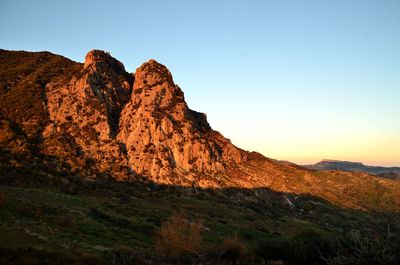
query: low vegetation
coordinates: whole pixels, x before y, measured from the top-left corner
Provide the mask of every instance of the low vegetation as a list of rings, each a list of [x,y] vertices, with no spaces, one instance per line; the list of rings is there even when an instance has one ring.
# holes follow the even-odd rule
[[[295,205],[289,207],[282,198],[291,195],[269,192],[268,201],[256,199],[256,191],[240,189],[210,189],[186,188],[145,183],[121,183],[109,180],[85,181],[72,175],[55,173],[44,173],[33,168],[22,168],[0,173],[0,264],[66,264],[110,264],[209,264],[292,264],[326,264],[330,265],[365,264],[398,264],[400,235],[399,213],[386,213],[362,212],[337,207],[317,198],[305,195],[297,197]]]
[[[389,231],[379,236],[372,237],[363,235],[357,230],[353,230],[343,237],[342,236],[342,241],[339,247],[333,256],[326,258],[325,261],[328,265],[366,265],[371,264],[382,265],[386,264],[393,265],[400,263],[400,254],[399,256],[400,247],[399,234],[393,234]]]
[[[174,214],[164,223],[161,226],[156,232],[155,239],[155,248],[156,252],[163,256],[167,258],[178,258],[186,254],[190,254],[195,255],[200,253],[202,246],[202,224],[199,222],[192,222],[184,218],[185,217],[181,214]]]

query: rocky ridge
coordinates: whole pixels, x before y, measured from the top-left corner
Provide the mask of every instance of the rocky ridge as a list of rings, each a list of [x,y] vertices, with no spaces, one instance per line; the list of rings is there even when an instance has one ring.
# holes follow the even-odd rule
[[[52,77],[40,88],[44,97],[41,103],[45,107],[35,119],[40,120],[46,117],[47,122],[41,126],[36,137],[41,139],[37,147],[41,154],[60,158],[78,170],[82,167],[92,168],[101,173],[109,173],[112,177],[122,180],[134,179],[138,175],[159,183],[190,185],[210,185],[201,183],[201,179],[197,178],[200,174],[210,176],[224,173],[228,163],[238,163],[246,159],[246,152],[237,148],[219,133],[211,129],[204,114],[189,109],[185,101],[183,92],[173,81],[172,75],[166,67],[154,60],[150,60],[138,68],[134,74],[127,73],[122,63],[104,51],[94,50],[86,54],[84,65],[75,63],[80,69],[67,80],[64,75]],[[22,128],[32,120],[20,122]]]
[[[128,73],[122,64],[108,53],[97,50],[89,51],[83,64],[71,61],[63,57],[45,52],[35,53],[0,50],[0,167],[9,172],[20,166],[18,161],[36,167],[45,166],[60,172],[86,178],[109,177],[119,180],[138,180],[161,184],[211,188],[235,187],[250,188],[267,188],[292,194],[318,196],[337,205],[360,209],[391,210],[400,210],[399,182],[381,179],[362,173],[312,171],[289,163],[283,164],[253,152],[248,152],[236,147],[226,138],[210,127],[204,114],[191,110],[186,104],[182,90],[174,83],[172,75],[166,67],[154,60],[150,60],[139,67],[134,74]],[[256,195],[268,201],[268,194],[258,190]]]

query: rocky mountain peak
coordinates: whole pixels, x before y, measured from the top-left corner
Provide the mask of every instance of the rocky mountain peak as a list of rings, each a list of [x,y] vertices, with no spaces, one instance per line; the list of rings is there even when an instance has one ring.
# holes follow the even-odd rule
[[[181,112],[187,109],[183,93],[179,87],[175,85],[170,71],[163,65],[152,59],[140,66],[135,73],[135,80],[133,88],[132,101],[136,104],[142,104],[148,109],[156,110],[160,109],[171,109],[179,105],[180,110],[175,110]]]
[[[126,73],[123,64],[104,51],[92,50],[87,54],[83,65],[72,62],[74,71],[69,73],[68,78],[59,74],[50,80],[43,89],[46,100],[41,104],[47,110],[43,117],[49,117],[40,133],[41,141],[40,152],[59,159],[73,166],[87,170],[85,174],[93,174],[91,170],[107,173],[118,179],[124,179],[140,175],[158,183],[180,184],[185,185],[216,186],[233,182],[226,176],[228,165],[246,161],[247,153],[233,145],[230,141],[210,127],[205,114],[191,110],[186,103],[182,90],[175,84],[170,71],[163,65],[154,60],[150,60],[138,67],[134,75]],[[212,176],[223,176],[223,180]]]
[[[92,50],[87,53],[85,57],[84,68],[88,68],[92,66],[98,66],[96,67],[106,66],[110,67],[114,69],[114,71],[121,72],[125,72],[125,69],[123,64],[119,61],[112,57],[110,53],[105,51],[99,50]]]
[[[15,171],[16,160],[34,168],[42,167],[67,175],[89,178],[110,177],[120,180],[139,179],[152,182],[180,186],[191,185],[210,188],[233,187],[249,188],[264,187],[287,193],[317,195],[337,205],[361,209],[400,209],[399,183],[356,172],[316,172],[288,163],[281,163],[258,154],[246,152],[235,146],[221,134],[210,127],[205,114],[191,110],[186,103],[183,92],[175,83],[169,70],[163,65],[153,60],[146,62],[136,70],[135,76],[126,72],[122,64],[106,52],[95,50],[88,53],[84,64],[74,62],[64,57],[48,53],[37,53],[0,50],[0,167],[8,168],[2,172],[31,172],[30,170]],[[385,198],[372,204],[364,198],[377,198],[376,188],[387,193],[378,195]],[[374,172],[379,173],[382,168],[375,168]]]
[[[184,183],[191,183],[199,173],[218,174],[225,171],[225,164],[232,159],[227,154],[241,157],[242,151],[233,146],[230,141],[211,129],[204,114],[189,109],[185,101],[183,92],[174,82],[170,71],[163,65],[154,60],[149,60],[138,68],[135,73],[135,79],[131,100],[126,106],[121,114],[119,135],[118,139],[126,144],[128,157],[134,171],[155,178],[155,182],[162,178],[165,182],[173,183],[178,180],[169,179],[174,176]],[[227,152],[234,150],[237,152]]]
[[[138,68],[137,69],[135,73],[136,78],[138,87],[149,86],[154,86],[158,84],[161,84],[165,82],[172,84],[173,82],[172,74],[170,72],[167,68],[167,67],[159,63],[155,60],[154,59],[150,59],[149,61],[144,63]]]

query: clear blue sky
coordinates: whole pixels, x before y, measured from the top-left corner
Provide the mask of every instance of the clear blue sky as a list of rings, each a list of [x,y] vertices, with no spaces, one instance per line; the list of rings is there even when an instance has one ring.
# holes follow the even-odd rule
[[[183,90],[190,108],[207,113],[211,126],[220,131],[237,145],[250,150],[256,150],[270,157],[302,163],[315,162],[323,158],[355,160],[371,164],[400,165],[400,0],[368,0],[302,1],[298,0],[252,1],[184,1],[36,1],[0,0],[0,48],[35,51],[46,50],[82,62],[86,52],[94,48],[106,50],[125,64],[127,70],[132,72],[142,63],[152,57],[168,67]]]

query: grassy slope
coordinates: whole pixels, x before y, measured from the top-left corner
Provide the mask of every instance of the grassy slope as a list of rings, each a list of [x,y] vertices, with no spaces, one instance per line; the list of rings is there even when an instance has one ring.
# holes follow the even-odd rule
[[[3,201],[0,206],[0,248],[19,249],[30,247],[47,250],[56,253],[77,253],[95,256],[107,261],[111,260],[113,250],[119,247],[131,249],[135,252],[145,253],[154,257],[153,240],[154,231],[174,212],[182,210],[189,220],[201,220],[205,227],[204,234],[206,245],[219,244],[225,237],[237,234],[246,242],[250,249],[254,247],[256,243],[265,238],[278,237],[290,237],[305,229],[314,229],[326,233],[341,234],[352,229],[361,227],[366,231],[378,231],[390,224],[392,231],[399,231],[400,228],[396,220],[400,220],[396,214],[375,214],[342,209],[316,198],[310,197],[298,197],[293,210],[284,205],[280,194],[272,193],[269,203],[254,199],[249,191],[236,189],[224,190],[196,190],[171,187],[160,187],[150,190],[146,187],[136,184],[126,184],[111,182],[103,183],[87,182],[73,194],[66,193],[63,185],[29,185],[24,187],[0,185],[0,193]],[[64,185],[69,185],[67,180]]]

